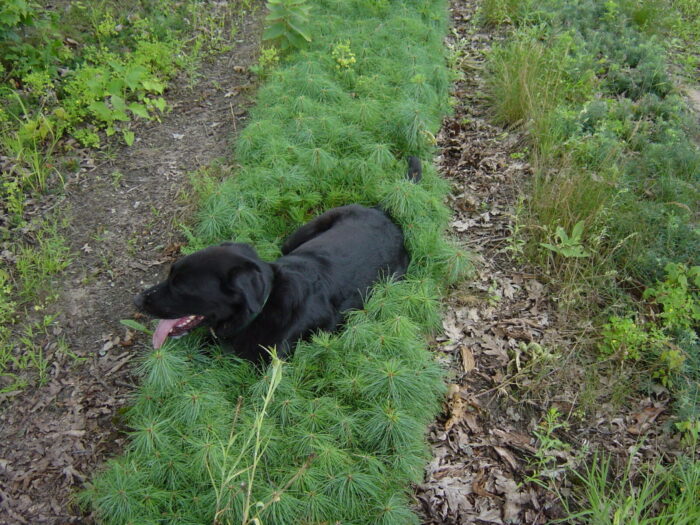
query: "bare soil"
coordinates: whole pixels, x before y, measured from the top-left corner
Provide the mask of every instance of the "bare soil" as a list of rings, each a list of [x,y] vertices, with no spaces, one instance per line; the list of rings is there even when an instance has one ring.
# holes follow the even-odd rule
[[[138,350],[145,340],[120,325],[119,320],[133,317],[132,295],[163,273],[163,267],[177,255],[183,238],[177,225],[188,218],[194,197],[188,195],[190,173],[230,156],[233,137],[245,122],[255,85],[247,68],[257,60],[261,26],[259,13],[242,21],[231,50],[202,66],[198,83],[188,88],[188,78],[175,79],[166,96],[172,109],[160,122],[150,122],[137,130],[137,140],[131,148],[115,147],[94,157],[85,154],[76,173],[66,175],[65,194],[36,205],[45,212],[61,208],[71,220],[65,235],[74,255],[71,264],[54,286],[60,297],[49,309],[59,314],[52,332],[39,341],[50,364],[48,381],[43,385],[4,396],[0,417],[0,524],[50,524],[89,523],[93,521],[72,504],[72,496],[106,459],[121,452],[126,436],[119,422],[119,411],[127,404],[134,389],[134,367]],[[60,336],[68,343],[68,353],[56,342]]]

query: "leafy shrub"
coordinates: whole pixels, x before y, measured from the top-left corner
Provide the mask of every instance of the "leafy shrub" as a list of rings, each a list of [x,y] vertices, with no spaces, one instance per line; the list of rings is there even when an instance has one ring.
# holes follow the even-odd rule
[[[646,299],[652,299],[661,309],[656,320],[645,322],[636,321],[630,317],[622,317],[612,316],[602,329],[603,341],[599,348],[604,354],[613,355],[620,359],[644,360],[655,368],[654,377],[660,380],[664,385],[678,387],[681,392],[681,397],[686,397],[683,391],[687,384],[695,382],[700,376],[697,329],[700,325],[700,267],[689,268],[681,264],[668,263],[665,268],[666,278],[655,286],[647,288],[642,296]]]
[[[263,35],[263,41],[270,41],[278,46],[283,53],[292,48],[299,49],[312,40],[308,32],[310,7],[305,0],[268,0],[267,5],[269,12],[266,18],[267,26]]]

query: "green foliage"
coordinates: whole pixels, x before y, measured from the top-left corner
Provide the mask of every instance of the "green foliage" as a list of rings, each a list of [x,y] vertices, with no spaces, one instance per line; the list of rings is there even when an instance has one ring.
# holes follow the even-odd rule
[[[678,460],[668,468],[658,463],[639,472],[635,472],[632,454],[621,475],[615,477],[611,457],[595,455],[592,464],[582,474],[576,473],[582,487],[582,493],[578,495],[579,511],[573,512],[566,500],[561,500],[567,511],[566,520],[587,523],[632,523],[643,525],[662,523],[670,525],[689,525],[700,521],[700,508],[697,504],[697,495],[700,490],[700,463],[684,458]]]
[[[521,23],[531,10],[532,0],[486,0],[481,3],[479,15],[481,20],[484,25],[491,26],[506,24],[517,24]]]
[[[425,347],[425,335],[439,326],[438,299],[442,286],[463,276],[469,260],[441,236],[450,218],[442,202],[447,188],[426,161],[423,180],[417,185],[405,180],[405,156],[415,153],[427,159],[433,148],[432,138],[447,107],[448,78],[440,61],[446,16],[445,2],[393,2],[390,9],[361,0],[316,1],[308,32],[315,37],[302,52],[291,52],[260,89],[250,123],[238,138],[235,154],[241,170],[222,181],[202,176],[197,189],[203,199],[198,226],[191,233],[191,250],[226,239],[252,242],[264,258],[278,257],[282,239],[301,224],[328,208],[353,202],[383,206],[403,229],[412,260],[406,280],[379,282],[361,310],[352,312],[339,334],[317,333],[310,341],[299,344],[277,380],[273,365],[259,372],[251,365],[206,349],[195,333],[149,354],[142,363],[143,384],[126,422],[134,431],[131,451],[94,480],[83,498],[104,522],[209,522],[294,524],[331,522],[403,524],[416,523],[405,494],[411,482],[420,482],[426,457],[425,428],[439,409],[444,387],[441,369]],[[331,51],[342,42],[356,58],[351,68],[341,67]],[[126,475],[131,487],[123,492]]]
[[[558,438],[556,433],[561,430],[565,430],[569,428],[569,424],[565,421],[561,421],[561,414],[556,407],[552,407],[545,413],[544,417],[533,432],[538,441],[537,447],[529,466],[532,472],[526,479],[529,482],[534,482],[542,485],[547,478],[551,477],[551,473],[557,468],[561,468],[558,464],[557,459],[558,453],[569,451],[572,446]]]
[[[602,353],[621,359],[646,360],[654,369],[653,376],[661,381],[664,386],[673,387],[679,397],[684,398],[680,403],[693,404],[699,403],[693,392],[688,391],[687,386],[695,383],[700,376],[697,329],[700,319],[700,267],[687,268],[683,265],[670,263],[666,267],[666,279],[655,286],[646,289],[643,295],[644,299],[652,299],[661,309],[656,320],[645,322],[636,321],[630,317],[611,316],[609,323],[603,325],[603,341],[599,347]]]
[[[266,78],[269,73],[278,65],[280,57],[279,58],[279,53],[275,47],[269,47],[260,49],[260,55],[258,59],[258,63],[249,69],[262,78]]]
[[[609,355],[613,355],[622,360],[627,359],[639,360],[643,356],[647,357],[653,350],[658,348],[668,341],[658,330],[648,331],[646,326],[638,325],[635,320],[627,317],[623,318],[612,316],[609,322],[603,326],[602,334],[605,341],[599,346],[602,353]]]
[[[541,246],[563,257],[573,257],[577,258],[586,257],[590,255],[583,247],[582,243],[582,239],[584,224],[582,220],[574,225],[570,237],[561,226],[558,226],[555,231],[556,244],[540,243]]]
[[[112,1],[87,4],[76,2],[62,9],[53,10],[19,0],[12,0],[0,9],[0,147],[14,161],[15,171],[3,177],[3,182],[15,183],[22,192],[45,191],[56,171],[51,168],[54,149],[60,139],[68,133],[87,147],[99,147],[103,130],[108,137],[117,134],[128,146],[134,142],[135,134],[128,128],[135,119],[156,119],[168,107],[162,95],[170,77],[194,60],[184,54],[184,30],[195,32],[206,29],[210,42],[204,45],[195,34],[195,43],[187,52],[200,56],[203,47],[214,46],[220,30],[199,27],[208,23],[198,1],[176,2],[164,0],[151,7],[120,9]],[[219,16],[222,24],[226,16]]]
[[[46,329],[20,317],[23,309],[41,310],[53,296],[48,289],[53,278],[70,263],[69,251],[53,220],[28,225],[24,204],[37,194],[59,189],[63,181],[55,152],[69,153],[73,147],[67,137],[72,136],[85,146],[98,147],[104,136],[116,134],[127,144],[132,144],[136,137],[130,126],[134,120],[158,118],[167,106],[162,94],[169,79],[182,67],[191,66],[199,55],[219,41],[221,30],[207,23],[213,7],[204,8],[199,0],[119,3],[113,0],[86,2],[37,3],[23,0],[3,0],[0,4],[0,156],[10,168],[0,173],[0,198],[2,215],[7,218],[4,239],[10,247],[14,264],[0,274],[0,371],[7,389],[18,388],[27,383],[26,368],[35,368],[42,380],[46,365],[41,348],[31,338],[41,336]],[[193,32],[195,42],[206,28],[208,45],[186,44]],[[217,16],[217,23],[224,26],[229,20],[228,16]],[[217,8],[217,15],[229,13],[228,8]]]
[[[70,263],[70,252],[65,240],[59,232],[55,223],[44,221],[35,234],[35,245],[18,245],[15,255],[16,259],[15,265],[23,286],[19,295],[26,300],[32,300],[37,293],[48,291],[50,284],[50,279],[65,268]]]
[[[692,329],[697,327],[700,322],[700,266],[688,268],[682,264],[669,263],[665,268],[666,274],[666,280],[653,287],[647,288],[643,295],[645,299],[653,298],[655,303],[662,307],[662,312],[658,315],[662,318],[664,326],[672,330],[677,329]]]
[[[312,40],[309,34],[309,16],[311,8],[305,0],[267,0],[267,7],[269,12],[265,19],[267,23],[263,37],[263,41],[269,41],[278,46],[283,53],[293,49],[300,49]]]
[[[578,260],[578,271],[565,271],[570,280],[589,280],[592,287],[604,275],[616,272],[621,280],[640,282],[648,286],[662,278],[664,266],[670,262],[697,265],[700,242],[694,210],[700,206],[700,188],[697,177],[700,166],[700,151],[692,139],[696,128],[682,98],[673,92],[663,47],[647,31],[662,29],[666,14],[660,2],[632,1],[598,2],[589,0],[528,4],[524,22],[505,43],[495,47],[489,61],[489,91],[497,121],[508,125],[525,124],[532,142],[531,155],[538,173],[534,180],[526,225],[532,246],[524,251],[539,258],[534,247],[551,242],[545,236],[559,226],[568,231],[583,220],[590,238],[597,242],[592,257]],[[574,262],[561,257],[555,264],[570,269]],[[552,169],[560,170],[560,176],[551,176]]]
[[[336,62],[336,69],[343,70],[351,69],[353,64],[356,63],[356,58],[350,47],[349,42],[341,42],[332,47],[332,56]]]

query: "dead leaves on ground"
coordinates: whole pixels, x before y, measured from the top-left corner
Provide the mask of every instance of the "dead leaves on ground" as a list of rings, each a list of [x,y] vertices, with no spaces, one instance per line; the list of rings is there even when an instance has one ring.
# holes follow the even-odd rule
[[[429,436],[434,454],[424,481],[416,490],[426,524],[543,524],[562,516],[561,506],[552,487],[564,493],[571,492],[564,472],[586,458],[592,445],[623,456],[633,450],[648,458],[656,453],[653,442],[664,434],[658,423],[668,403],[660,398],[639,400],[640,406],[627,415],[615,415],[611,406],[601,405],[599,416],[574,428],[567,426],[553,432],[551,437],[562,444],[548,449],[534,433],[543,432],[542,421],[548,408],[557,408],[562,421],[576,421],[577,404],[585,371],[564,353],[576,348],[544,282],[538,278],[538,268],[529,271],[511,257],[517,248],[511,240],[516,204],[521,185],[530,176],[530,166],[520,159],[521,138],[489,125],[484,106],[476,95],[483,91],[483,80],[471,69],[452,94],[459,100],[454,116],[445,121],[439,136],[441,174],[453,183],[448,201],[453,211],[451,225],[454,236],[474,254],[477,270],[473,280],[452,291],[446,302],[442,334],[436,338],[436,350],[441,360],[450,362],[451,380],[442,420],[432,426]],[[452,3],[454,26],[472,62],[483,63],[483,52],[490,47],[492,36],[473,31],[474,4]],[[567,371],[569,380],[556,384],[561,369]],[[531,480],[538,471],[541,476],[536,484]],[[542,400],[532,392],[542,390]]]

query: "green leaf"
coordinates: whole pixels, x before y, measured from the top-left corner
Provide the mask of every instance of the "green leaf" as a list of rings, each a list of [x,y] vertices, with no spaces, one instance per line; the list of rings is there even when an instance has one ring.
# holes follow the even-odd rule
[[[113,112],[107,105],[104,101],[96,101],[90,104],[88,108],[96,118],[105,122],[112,122],[114,119]]]
[[[163,83],[157,80],[145,80],[140,83],[144,89],[150,92],[154,92],[160,94],[162,93],[165,87]]]
[[[285,27],[281,24],[276,24],[266,29],[263,35],[262,40],[271,40],[281,37],[285,32]]]
[[[576,223],[577,224],[573,227],[572,232],[571,239],[576,242],[580,242],[583,232],[584,224],[583,220]]]
[[[124,81],[120,78],[112,78],[109,82],[106,88],[107,93],[114,96],[122,96],[124,91],[125,85]]]
[[[127,146],[131,146],[134,142],[135,138],[135,133],[129,130],[123,130],[123,134],[124,140],[127,145]]]
[[[126,113],[127,107],[124,99],[120,96],[113,95],[109,98],[111,103],[114,111],[115,119],[123,121],[128,121],[129,119]]]
[[[289,21],[288,22],[289,26],[296,31],[297,34],[304,38],[307,42],[311,42],[311,37],[306,34],[295,22],[294,24],[291,20]]]
[[[161,97],[157,97],[159,98],[152,99],[151,102],[156,108],[162,112],[164,112],[167,106],[166,100]]]
[[[129,319],[124,319],[119,321],[122,325],[126,326],[131,329],[145,333],[150,335],[154,332],[148,328],[144,325],[133,320]]]
[[[145,105],[135,102],[131,102],[128,107],[129,110],[136,115],[146,119],[150,119],[150,115]]]
[[[142,80],[148,75],[148,71],[142,66],[132,66],[126,73],[124,77],[124,81],[128,88],[134,91],[138,89],[139,85],[143,83],[148,82],[148,80]]]

